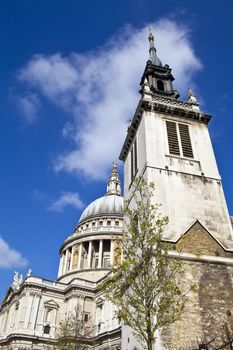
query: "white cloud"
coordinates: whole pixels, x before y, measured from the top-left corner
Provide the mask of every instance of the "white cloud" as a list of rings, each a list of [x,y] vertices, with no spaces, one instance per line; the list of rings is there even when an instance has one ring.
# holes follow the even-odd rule
[[[38,113],[40,106],[40,101],[38,97],[35,93],[28,93],[27,95],[23,96],[19,96],[17,97],[17,101],[18,105],[22,112],[25,120],[27,124],[32,124],[37,118]]]
[[[78,193],[68,192],[62,192],[58,199],[53,202],[48,209],[51,211],[62,212],[67,206],[71,206],[77,209],[79,209],[83,208],[84,205],[81,199],[80,198]]]
[[[25,68],[21,70],[18,77],[22,81],[26,81],[28,84],[37,88],[46,96],[54,102],[63,106],[63,107],[68,106],[74,96],[74,93],[78,79],[78,73],[75,67],[69,61],[70,58],[61,57],[60,53],[49,56],[37,55],[33,56]]]
[[[140,79],[148,57],[148,26],[152,27],[155,34],[155,43],[158,55],[164,64],[168,63],[173,69],[173,74],[176,78],[175,88],[185,95],[188,87],[193,85],[193,74],[201,68],[201,64],[194,52],[189,37],[189,29],[169,20],[162,20],[156,23],[147,25],[139,30],[128,26],[101,48],[92,52],[81,54],[72,53],[67,58],[58,53],[50,56],[37,55],[33,57],[21,71],[19,75],[21,81],[27,82],[32,88],[36,88],[51,101],[67,111],[72,112],[74,119],[64,126],[63,135],[73,140],[74,145],[73,150],[65,152],[56,159],[54,166],[56,171],[64,171],[74,173],[82,173],[86,178],[99,179],[106,175],[106,170],[111,166],[111,162],[118,157],[126,132],[128,121],[132,117],[140,96],[138,92]]]
[[[0,268],[12,268],[23,267],[27,265],[28,263],[27,259],[24,258],[21,253],[17,251],[12,248],[0,237]]]

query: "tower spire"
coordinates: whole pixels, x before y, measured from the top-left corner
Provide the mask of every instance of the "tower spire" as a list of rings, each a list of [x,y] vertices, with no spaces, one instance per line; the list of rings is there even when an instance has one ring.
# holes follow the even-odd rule
[[[146,65],[140,84],[141,88],[140,93],[146,93],[152,94],[161,95],[177,99],[179,96],[179,92],[173,89],[172,81],[175,79],[171,73],[171,68],[167,64],[163,66],[160,60],[157,55],[155,46],[154,45],[154,36],[150,28],[149,30],[149,34],[148,38],[149,42],[149,59],[146,64]]]
[[[115,160],[113,163],[113,167],[112,172],[109,178],[109,180],[107,186],[107,190],[106,195],[116,195],[121,196],[121,185],[119,175],[117,169],[117,163]]]
[[[149,34],[148,38],[149,42],[149,59],[153,65],[162,66],[162,64],[156,53],[156,49],[154,45],[154,36],[151,30],[151,28],[149,28]]]

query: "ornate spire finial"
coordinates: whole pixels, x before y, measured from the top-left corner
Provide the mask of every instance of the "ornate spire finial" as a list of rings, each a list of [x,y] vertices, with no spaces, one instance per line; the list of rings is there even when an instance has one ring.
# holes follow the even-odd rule
[[[121,185],[120,180],[117,169],[117,161],[114,161],[113,163],[113,167],[112,172],[109,179],[107,186],[107,191],[106,195],[116,195],[120,196],[121,194]]]
[[[113,161],[113,168],[112,173],[115,173],[116,175],[117,171],[117,161],[115,161],[117,160]]]
[[[162,66],[162,64],[160,60],[157,56],[156,51],[156,49],[154,45],[154,36],[152,32],[151,28],[149,28],[149,34],[148,38],[150,46],[149,44],[149,53],[150,57],[149,60],[150,60],[152,64],[159,66]]]
[[[149,28],[149,34],[148,39],[150,43],[150,44],[154,43],[154,36],[152,32],[151,28]]]

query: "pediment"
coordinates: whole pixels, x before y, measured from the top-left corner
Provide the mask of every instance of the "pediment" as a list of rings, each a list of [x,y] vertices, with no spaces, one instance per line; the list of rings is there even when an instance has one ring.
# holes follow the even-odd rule
[[[97,300],[96,301],[97,306],[98,305],[102,305],[104,302],[104,298],[100,296],[100,298],[99,296]]]
[[[55,301],[51,299],[52,300],[49,300],[45,302],[44,303],[45,307],[52,308],[59,308],[59,306]]]
[[[180,237],[180,238],[175,244],[177,252],[178,251],[200,255],[216,256],[223,257],[228,257],[233,258],[233,252],[227,252],[224,248],[198,220]]]

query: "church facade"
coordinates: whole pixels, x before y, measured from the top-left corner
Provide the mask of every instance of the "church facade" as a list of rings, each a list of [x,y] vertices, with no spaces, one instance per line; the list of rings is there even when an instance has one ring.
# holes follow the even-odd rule
[[[169,223],[165,229],[163,239],[171,245],[170,255],[174,258],[181,258],[185,267],[185,272],[180,282],[184,289],[194,282],[197,290],[189,292],[187,306],[182,319],[158,334],[155,349],[179,349],[188,348],[191,340],[202,339],[206,341],[215,337],[216,347],[219,341],[218,334],[222,326],[229,328],[233,325],[233,230],[207,126],[212,117],[202,112],[195,94],[189,88],[188,101],[180,101],[178,92],[172,88],[174,78],[168,65],[162,65],[154,46],[154,38],[151,32],[149,38],[149,56],[141,81],[141,96],[121,151],[120,158],[124,163],[124,196],[127,200],[131,198],[134,177],[144,177],[147,181],[155,183],[154,203],[161,203],[161,214],[169,217]],[[16,274],[13,285],[9,288],[0,308],[0,349],[45,349],[46,344],[53,338],[61,320],[73,312],[77,304],[81,307],[85,320],[93,322],[94,330],[91,341],[88,345],[89,349],[102,350],[106,349],[139,350],[144,349],[137,341],[132,331],[114,316],[114,306],[107,302],[98,290],[100,284],[109,273],[112,267],[120,264],[122,259],[121,246],[123,231],[123,198],[121,194],[121,185],[115,162],[108,182],[106,195],[92,202],[84,211],[77,226],[60,248],[60,262],[57,280],[51,281],[28,274],[24,280]]]

